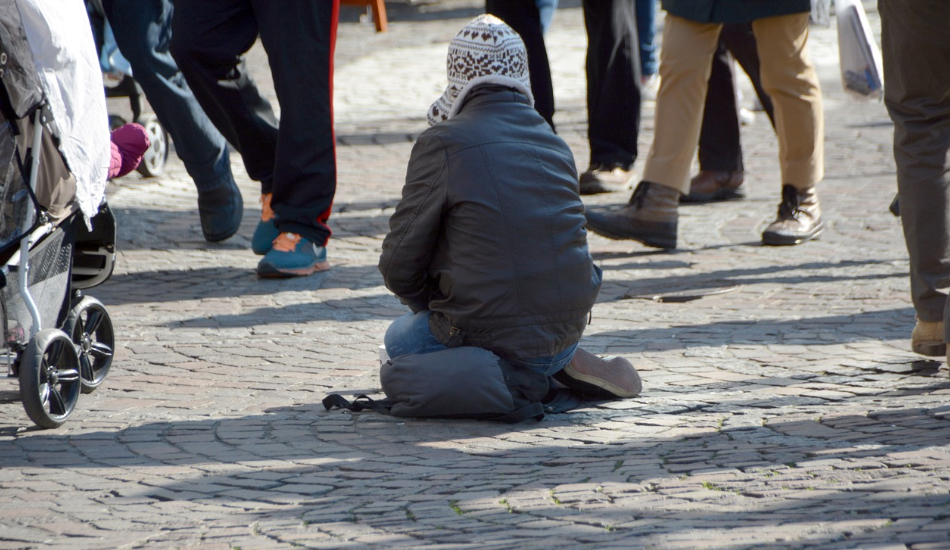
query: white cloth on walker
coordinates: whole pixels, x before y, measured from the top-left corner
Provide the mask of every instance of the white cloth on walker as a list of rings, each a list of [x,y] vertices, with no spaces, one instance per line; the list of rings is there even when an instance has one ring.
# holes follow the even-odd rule
[[[82,212],[89,218],[96,214],[104,196],[110,157],[110,133],[102,77],[95,45],[83,0],[16,0],[22,21],[40,78],[49,101],[60,142],[60,150],[77,182],[77,201]]]

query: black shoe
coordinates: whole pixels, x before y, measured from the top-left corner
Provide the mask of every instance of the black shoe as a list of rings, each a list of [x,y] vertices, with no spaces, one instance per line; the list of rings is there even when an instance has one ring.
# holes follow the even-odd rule
[[[243,200],[239,189],[232,178],[227,183],[209,191],[199,191],[198,202],[199,215],[203,234],[205,239],[210,242],[218,242],[229,238],[235,234],[239,229],[243,213]]]
[[[677,209],[681,194],[674,189],[642,180],[634,192],[628,204],[620,210],[601,212],[586,212],[587,226],[593,232],[605,237],[618,240],[635,240],[651,247],[669,249],[676,248],[678,217]]]

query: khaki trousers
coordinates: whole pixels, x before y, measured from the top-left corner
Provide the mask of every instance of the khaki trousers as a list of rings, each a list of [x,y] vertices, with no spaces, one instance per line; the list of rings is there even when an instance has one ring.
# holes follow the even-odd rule
[[[820,86],[816,73],[807,56],[808,14],[802,13],[756,20],[752,24],[759,54],[762,86],[773,100],[776,132],[778,136],[782,184],[789,184],[800,190],[813,186],[823,178],[824,130]],[[642,179],[675,189],[684,194],[689,192],[689,172],[699,139],[712,57],[715,52],[722,25],[715,23],[698,23],[667,14],[660,58],[660,84],[656,104],[654,140],[647,159]]]

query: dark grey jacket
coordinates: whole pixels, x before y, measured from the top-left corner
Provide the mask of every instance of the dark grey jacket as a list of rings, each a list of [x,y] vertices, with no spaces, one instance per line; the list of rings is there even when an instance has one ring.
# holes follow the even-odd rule
[[[433,310],[430,325],[434,334],[447,345],[465,344],[486,348],[505,358],[523,359],[556,355],[580,339],[601,284],[601,271],[593,263],[587,248],[584,209],[579,197],[575,165],[570,149],[517,91],[487,84],[472,91],[459,114],[421,133],[412,151],[402,198],[390,220],[390,232],[385,238],[379,265],[386,286],[414,311]]]
[[[671,14],[691,21],[721,23],[748,23],[758,19],[797,13],[810,12],[811,8],[810,0],[662,0],[662,7]]]

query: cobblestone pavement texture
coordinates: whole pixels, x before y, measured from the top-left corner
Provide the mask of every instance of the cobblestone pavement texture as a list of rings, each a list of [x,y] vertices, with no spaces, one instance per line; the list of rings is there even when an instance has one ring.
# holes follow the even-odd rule
[[[414,139],[425,127],[424,110],[443,88],[446,43],[480,7],[474,0],[446,0],[427,4],[390,4],[391,30],[378,35],[348,7],[339,31],[336,100],[339,180],[329,272],[292,280],[258,280],[248,242],[256,221],[258,191],[236,156],[233,166],[248,205],[240,234],[219,246],[202,241],[194,189],[177,158],[159,179],[118,179],[108,193],[120,223],[119,266],[110,281],[91,292],[109,306],[119,342],[113,370],[101,389],[82,398],[70,422],[55,431],[34,430],[20,405],[16,380],[0,379],[0,548],[185,548],[211,550],[270,548],[707,548],[936,549],[950,546],[950,394],[946,366],[911,353],[909,337],[914,321],[907,281],[908,263],[899,222],[886,209],[896,189],[889,120],[881,103],[854,102],[840,91],[835,28],[812,28],[811,49],[825,88],[827,175],[819,190],[828,227],[820,240],[791,248],[761,247],[758,234],[772,218],[780,195],[775,138],[763,115],[743,132],[750,196],[746,201],[681,208],[680,249],[669,253],[591,236],[591,249],[607,278],[582,344],[591,351],[628,356],[643,373],[643,396],[514,426],[468,421],[410,421],[383,416],[323,411],[319,401],[328,393],[378,391],[377,349],[386,325],[404,310],[383,286],[375,265]],[[558,104],[556,121],[583,171],[587,160],[584,67],[586,41],[579,1],[564,0],[548,37]],[[640,140],[644,157],[653,134],[652,105],[646,105]],[[626,193],[584,198],[593,207],[623,203]],[[252,51],[252,69],[267,83],[265,54]],[[880,27],[873,4],[866,2],[873,29]]]

